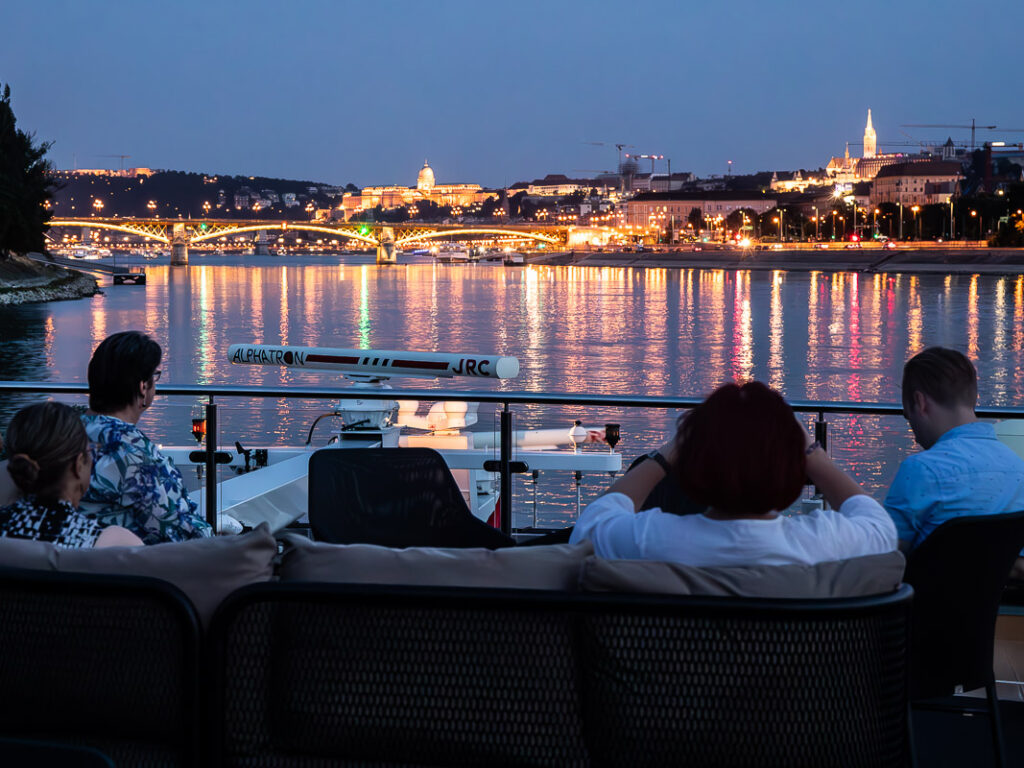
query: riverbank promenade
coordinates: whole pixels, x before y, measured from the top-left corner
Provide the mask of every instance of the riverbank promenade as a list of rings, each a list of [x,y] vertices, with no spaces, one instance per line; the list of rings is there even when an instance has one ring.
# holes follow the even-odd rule
[[[526,262],[530,264],[614,267],[665,268],[691,268],[814,271],[907,272],[954,274],[1024,274],[1024,248],[995,248],[982,243],[937,244],[933,243],[902,243],[891,249],[872,243],[854,247],[842,242],[826,243],[801,243],[765,244],[748,249],[713,243],[654,248],[641,252],[615,251],[574,251],[530,254]]]

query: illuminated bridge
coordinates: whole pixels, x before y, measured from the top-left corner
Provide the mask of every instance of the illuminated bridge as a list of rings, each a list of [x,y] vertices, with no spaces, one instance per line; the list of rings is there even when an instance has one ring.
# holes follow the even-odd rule
[[[257,233],[257,246],[266,249],[267,233],[275,231],[297,231],[315,233],[333,238],[345,238],[364,247],[376,247],[378,263],[395,263],[397,250],[427,243],[432,240],[494,241],[531,240],[550,248],[563,248],[573,243],[575,234],[579,235],[593,230],[563,225],[531,224],[504,224],[492,225],[408,223],[388,224],[349,222],[317,222],[225,219],[157,219],[88,217],[84,218],[55,218],[48,223],[50,227],[73,227],[114,231],[147,238],[170,246],[172,265],[187,264],[189,245],[250,233]]]

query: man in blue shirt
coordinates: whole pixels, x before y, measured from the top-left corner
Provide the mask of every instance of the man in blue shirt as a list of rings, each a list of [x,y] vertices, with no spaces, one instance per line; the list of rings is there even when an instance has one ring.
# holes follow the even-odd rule
[[[959,351],[933,346],[914,356],[905,365],[902,384],[903,412],[924,452],[910,456],[902,462],[884,503],[896,526],[901,550],[907,552],[915,548],[934,530],[945,521],[958,516],[999,514],[1024,510],[1024,461],[997,439],[993,425],[978,420],[974,412],[977,400],[977,376],[973,364]]]

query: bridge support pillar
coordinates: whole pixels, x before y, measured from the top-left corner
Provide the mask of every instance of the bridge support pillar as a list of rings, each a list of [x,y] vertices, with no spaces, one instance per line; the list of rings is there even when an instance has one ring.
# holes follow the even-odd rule
[[[188,265],[188,238],[186,233],[184,224],[175,223],[172,227],[170,242],[170,264],[173,266],[184,266]]]
[[[258,230],[254,251],[255,255],[262,255],[264,256],[269,255],[268,239],[266,230]]]
[[[188,242],[173,240],[170,245],[170,264],[173,266],[188,266]]]
[[[392,227],[382,227],[380,234],[380,239],[378,240],[376,260],[376,264],[397,264],[395,245],[394,231]]]
[[[396,264],[397,261],[394,242],[381,242],[377,244],[376,259],[376,264]]]

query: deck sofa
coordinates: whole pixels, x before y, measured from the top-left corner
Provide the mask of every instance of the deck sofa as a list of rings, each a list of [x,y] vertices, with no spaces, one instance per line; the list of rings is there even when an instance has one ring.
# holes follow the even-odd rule
[[[906,695],[906,642],[909,590],[898,586],[904,562],[898,554],[811,567],[703,569],[660,563],[612,562],[595,558],[587,544],[498,550],[390,549],[368,545],[328,545],[259,530],[240,536],[131,549],[62,551],[45,544],[0,539],[0,737],[47,739],[96,747],[123,765],[527,765],[796,764],[905,765],[909,758]]]

